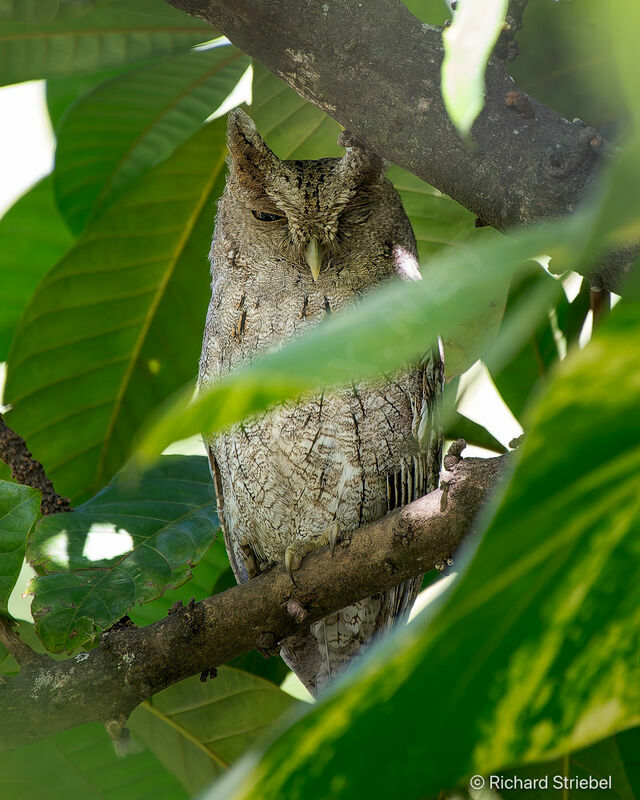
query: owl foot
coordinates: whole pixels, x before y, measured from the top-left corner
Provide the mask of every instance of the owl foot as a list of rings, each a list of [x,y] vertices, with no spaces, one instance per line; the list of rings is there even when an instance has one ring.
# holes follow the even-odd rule
[[[309,553],[322,548],[329,544],[331,555],[333,555],[336,545],[340,537],[338,524],[335,520],[325,531],[316,538],[298,541],[291,544],[285,549],[284,561],[285,567],[290,578],[295,587],[297,585],[293,574],[300,566],[305,556]]]

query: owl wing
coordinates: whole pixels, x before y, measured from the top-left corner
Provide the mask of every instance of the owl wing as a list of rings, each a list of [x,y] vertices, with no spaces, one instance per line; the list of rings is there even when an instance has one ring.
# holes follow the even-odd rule
[[[244,583],[250,578],[245,561],[236,549],[236,542],[230,533],[225,517],[225,507],[222,481],[219,468],[211,445],[208,443],[206,448],[216,495],[218,516],[220,525],[224,538],[225,546],[234,575],[238,583]]]

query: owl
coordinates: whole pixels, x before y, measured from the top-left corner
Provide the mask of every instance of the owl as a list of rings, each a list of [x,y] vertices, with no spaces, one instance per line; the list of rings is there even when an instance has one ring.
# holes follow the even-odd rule
[[[339,143],[347,146],[343,158],[280,161],[258,134],[252,120],[240,109],[230,112],[228,126],[229,171],[225,190],[219,202],[211,251],[212,293],[206,321],[199,374],[200,389],[216,382],[229,372],[303,334],[331,314],[347,314],[365,293],[392,279],[419,280],[415,238],[397,192],[385,177],[384,161],[344,132]],[[348,539],[352,531],[437,488],[442,450],[441,404],[443,375],[441,352],[434,346],[419,363],[379,379],[308,394],[206,439],[226,548],[238,583],[284,562],[293,580],[303,557],[314,549]],[[420,586],[420,577],[346,607],[281,642],[281,656],[314,696],[318,694],[377,638],[407,616]]]

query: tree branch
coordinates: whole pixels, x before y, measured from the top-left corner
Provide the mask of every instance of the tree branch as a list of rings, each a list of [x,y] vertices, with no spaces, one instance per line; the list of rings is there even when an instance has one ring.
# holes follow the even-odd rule
[[[41,463],[34,459],[24,440],[9,427],[5,423],[2,414],[0,414],[0,457],[9,467],[14,478],[18,483],[40,490],[41,494],[41,513],[45,515],[63,512],[68,512],[72,510],[69,501],[57,494],[52,483],[47,476]]]
[[[445,486],[376,522],[360,528],[330,556],[327,548],[307,556],[297,573],[295,587],[282,566],[241,585],[178,610],[164,619],[144,628],[120,627],[104,633],[97,648],[59,663],[42,656],[46,663],[26,663],[18,674],[0,683],[0,750],[21,746],[83,723],[100,720],[109,730],[120,730],[133,709],[144,700],[183,678],[209,670],[255,648],[268,652],[301,625],[307,625],[347,605],[447,562],[471,527],[482,504],[503,471],[509,455],[488,459],[460,459],[453,451],[446,459]]]
[[[27,644],[21,640],[18,634],[14,629],[13,624],[8,618],[0,614],[0,642],[20,665],[36,661],[41,661],[47,657],[37,653]]]
[[[277,3],[252,0],[250,23],[244,19],[246,0],[238,12],[234,0],[220,4],[207,0],[167,0],[171,5],[206,20],[223,32],[233,43],[283,79],[302,96],[330,114],[341,124],[365,138],[380,154],[426,180],[477,214],[482,221],[499,229],[570,213],[585,195],[606,150],[595,129],[580,122],[572,123],[518,89],[498,58],[491,58],[486,73],[486,105],[472,130],[474,148],[463,142],[449,121],[440,93],[440,72],[442,57],[441,31],[418,21],[399,0],[332,0],[328,3],[281,0]]]

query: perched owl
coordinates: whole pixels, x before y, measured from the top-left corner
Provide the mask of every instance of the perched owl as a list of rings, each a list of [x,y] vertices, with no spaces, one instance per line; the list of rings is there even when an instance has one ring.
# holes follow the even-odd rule
[[[228,116],[229,173],[226,188],[219,203],[211,252],[212,296],[207,316],[198,386],[208,386],[238,366],[307,331],[331,313],[346,313],[365,292],[397,276],[406,280],[418,280],[415,237],[398,195],[384,175],[384,161],[352,141],[343,158],[281,161],[269,149],[244,111],[235,110]],[[419,364],[378,380],[306,396],[237,425],[206,441],[227,551],[238,583],[284,561],[291,575],[309,551],[349,537],[350,532],[437,487],[441,457],[442,435],[440,411],[443,371],[441,355],[434,348]],[[283,642],[280,655],[315,696],[365,647],[407,614],[420,587],[419,577],[333,614]]]

